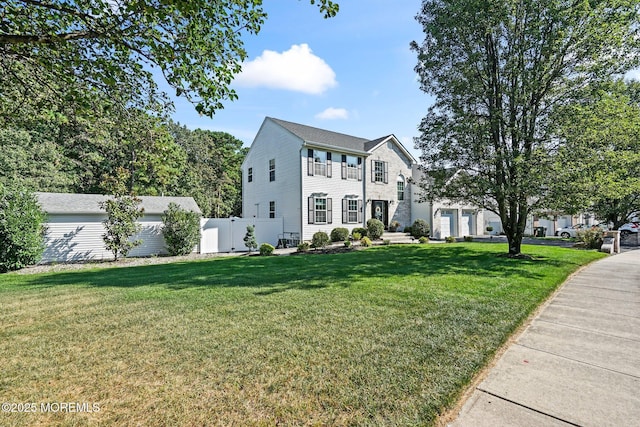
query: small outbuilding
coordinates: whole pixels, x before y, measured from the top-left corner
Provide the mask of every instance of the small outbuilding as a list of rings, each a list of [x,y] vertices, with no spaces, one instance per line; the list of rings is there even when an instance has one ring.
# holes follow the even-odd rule
[[[47,215],[45,247],[41,263],[62,262],[96,261],[113,259],[113,254],[106,249],[102,237],[105,231],[102,221],[106,219],[106,214],[99,204],[113,197],[106,195],[54,193],[36,192],[36,196],[42,209]],[[161,230],[162,224],[161,216],[171,203],[175,203],[183,209],[201,214],[201,210],[192,197],[175,197],[139,196],[145,214],[138,220],[143,230],[133,238],[142,240],[142,244],[131,251],[128,256],[136,257],[166,254],[167,250]]]

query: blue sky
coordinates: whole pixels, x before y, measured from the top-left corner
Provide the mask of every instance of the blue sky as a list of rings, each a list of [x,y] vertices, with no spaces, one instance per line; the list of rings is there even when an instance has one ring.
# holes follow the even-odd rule
[[[310,5],[309,0],[266,0],[264,7],[269,16],[258,36],[244,37],[248,59],[233,85],[240,99],[225,104],[212,118],[198,116],[191,104],[182,99],[176,99],[173,119],[193,130],[197,128],[228,132],[249,146],[266,116],[277,118],[370,139],[394,133],[417,159],[419,152],[413,148],[413,137],[417,135],[417,127],[432,99],[421,91],[414,70],[417,60],[409,45],[412,40],[420,41],[424,38],[420,27],[414,18],[420,8],[421,0],[339,0],[340,12],[335,18],[324,19],[316,6]]]

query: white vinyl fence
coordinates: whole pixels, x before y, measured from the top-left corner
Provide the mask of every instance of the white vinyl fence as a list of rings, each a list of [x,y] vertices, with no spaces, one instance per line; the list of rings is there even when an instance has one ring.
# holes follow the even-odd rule
[[[276,247],[279,238],[283,233],[283,218],[277,218],[271,219],[263,218],[203,218],[201,221],[201,238],[200,253],[235,252],[249,251],[243,240],[246,234],[247,225],[253,225],[255,228],[254,234],[259,247],[262,243],[268,243]]]

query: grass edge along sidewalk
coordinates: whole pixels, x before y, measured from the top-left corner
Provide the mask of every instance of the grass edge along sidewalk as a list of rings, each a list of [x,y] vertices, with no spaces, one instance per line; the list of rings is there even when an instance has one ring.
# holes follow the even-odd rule
[[[602,256],[594,252],[535,246],[524,247],[533,260],[513,260],[498,256],[505,248],[493,244],[469,243],[448,245],[394,245],[335,255],[284,257],[239,257],[148,266],[27,275],[0,275],[0,356],[4,363],[0,387],[1,402],[86,402],[99,404],[99,412],[0,413],[1,425],[67,424],[170,425],[307,425],[432,425],[439,415],[455,404],[463,390],[525,319],[577,268]]]

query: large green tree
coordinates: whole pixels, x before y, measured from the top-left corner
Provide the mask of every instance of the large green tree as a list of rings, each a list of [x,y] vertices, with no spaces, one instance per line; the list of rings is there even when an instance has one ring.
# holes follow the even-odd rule
[[[12,88],[2,96],[14,105],[22,100],[42,96],[42,88],[46,89],[49,101],[60,99],[88,104],[98,91],[109,97],[116,93],[128,93],[123,102],[136,102],[152,98],[159,99],[151,69],[158,69],[176,93],[192,102],[201,114],[211,115],[222,106],[222,101],[236,98],[236,94],[229,86],[246,56],[242,40],[244,34],[257,34],[266,17],[261,0],[5,0],[0,5],[0,88]],[[327,18],[337,13],[338,5],[330,0],[311,0]]]
[[[240,140],[227,133],[197,129],[192,131],[178,124],[171,124],[171,130],[176,142],[186,154],[186,165],[184,171],[180,176],[172,193],[178,195],[193,196],[205,216],[220,218],[241,214],[241,165],[247,151]]]
[[[550,112],[558,105],[570,100],[577,87],[613,73],[620,73],[638,64],[637,41],[639,1],[633,0],[595,0],[589,1],[537,0],[424,0],[418,17],[426,36],[424,42],[411,44],[420,59],[417,67],[422,89],[435,96],[435,102],[420,125],[421,136],[416,139],[416,145],[424,151],[421,159],[428,178],[423,183],[427,197],[469,202],[499,215],[508,241],[510,256],[519,256],[527,219],[530,213],[546,206],[555,146],[547,125]]]
[[[577,101],[557,109],[554,116],[557,127],[555,133],[562,143],[555,158],[557,163],[552,187],[556,209],[571,213],[587,210],[593,212],[598,219],[612,224],[615,230],[626,222],[631,214],[640,211],[640,106],[638,98],[634,99],[640,88],[640,83],[619,80],[593,87],[587,87]]]

